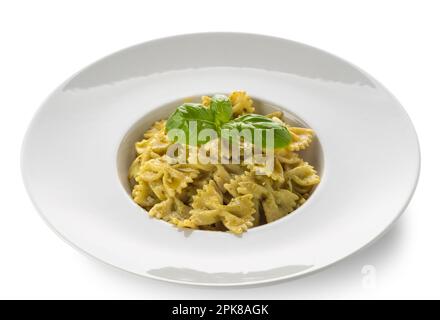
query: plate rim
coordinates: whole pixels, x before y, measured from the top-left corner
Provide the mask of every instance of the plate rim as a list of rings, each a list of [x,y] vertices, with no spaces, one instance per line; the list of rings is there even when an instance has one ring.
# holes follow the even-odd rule
[[[20,166],[21,176],[27,193],[35,209],[43,220],[55,234],[72,247],[89,257],[120,270],[122,270],[143,278],[148,278],[173,283],[188,285],[198,287],[202,286],[207,287],[230,287],[253,286],[265,285],[273,283],[278,283],[282,281],[304,277],[326,269],[360,252],[382,238],[395,224],[405,211],[413,197],[419,181],[421,168],[421,152],[419,139],[414,124],[405,109],[395,96],[383,85],[368,73],[352,63],[334,54],[322,49],[290,39],[274,36],[254,33],[236,32],[197,32],[193,33],[186,33],[163,37],[141,42],[121,49],[104,56],[87,65],[70,76],[53,90],[43,101],[36,110],[27,126],[22,142],[20,150]],[[25,176],[24,169],[24,151],[29,143],[29,137],[37,118],[41,114],[46,103],[62,89],[69,81],[89,68],[105,59],[110,58],[115,55],[152,43],[156,42],[173,40],[175,38],[179,38],[199,36],[219,36],[217,35],[228,36],[250,36],[258,38],[267,38],[294,43],[301,46],[324,53],[345,63],[360,72],[378,85],[400,108],[411,127],[414,136],[417,149],[417,161],[416,176],[412,184],[410,193],[394,218],[382,232],[377,235],[364,245],[345,256],[339,258],[325,265],[314,267],[295,273],[267,279],[249,281],[220,283],[214,282],[199,282],[178,280],[157,276],[147,273],[141,274],[124,268],[104,260],[88,252],[70,240],[54,227],[37,203],[31,191],[28,180]]]

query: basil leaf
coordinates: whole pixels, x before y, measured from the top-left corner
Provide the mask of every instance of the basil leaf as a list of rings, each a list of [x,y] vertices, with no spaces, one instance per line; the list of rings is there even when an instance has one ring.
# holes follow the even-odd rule
[[[274,134],[274,148],[281,148],[286,146],[290,143],[292,138],[290,133],[285,126],[266,117],[261,115],[251,114],[247,114],[227,123],[222,126],[222,129],[227,129],[231,130],[235,129],[241,132],[245,129],[249,129],[252,133],[252,137],[250,142],[254,143],[254,138],[257,130],[262,130],[262,142],[264,148],[267,144],[265,130],[273,130]],[[246,136],[243,137],[246,139]]]
[[[211,99],[210,108],[212,111],[214,115],[216,124],[219,126],[227,122],[231,119],[232,115],[232,104],[228,97],[224,95],[216,94],[218,95],[214,95]]]
[[[178,129],[182,130],[185,136],[185,144],[203,144],[209,141],[209,139],[201,140],[199,138],[199,133],[204,129],[211,129],[217,131],[217,127],[215,121],[214,113],[200,104],[188,103],[184,103],[176,109],[168,119],[166,125],[166,131],[171,139],[175,142],[177,140],[174,136],[170,137],[170,131],[174,129]],[[191,132],[192,128],[196,129],[196,132]],[[195,124],[197,128],[193,128]]]
[[[228,97],[221,95],[214,95],[211,99],[210,108],[205,108],[202,104],[186,103],[178,107],[174,113],[168,119],[166,125],[166,131],[169,137],[175,142],[177,140],[182,143],[194,145],[195,144],[199,145],[208,142],[213,136],[221,131],[222,135],[229,135],[230,140],[241,136],[234,135],[230,130],[236,129],[234,133],[242,133],[242,137],[253,143],[257,136],[261,134],[262,147],[267,147],[266,137],[266,130],[273,130],[274,141],[273,148],[281,148],[287,146],[290,142],[292,138],[286,127],[282,124],[264,116],[255,114],[247,114],[233,120],[231,120],[232,114],[232,105]],[[205,129],[213,130],[204,137],[200,137],[200,132]],[[170,131],[174,129],[178,129],[181,131]],[[248,131],[242,131],[248,128]],[[179,134],[178,138],[176,133]]]

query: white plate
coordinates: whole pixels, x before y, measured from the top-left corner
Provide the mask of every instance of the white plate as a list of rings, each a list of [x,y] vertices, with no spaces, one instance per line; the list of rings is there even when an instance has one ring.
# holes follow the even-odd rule
[[[369,75],[343,60],[320,50],[295,42],[266,36],[230,33],[207,33],[178,36],[152,41],[123,50],[94,63],[65,82],[51,95],[39,110],[29,128],[22,148],[22,171],[27,189],[38,211],[55,231],[78,249],[116,267],[148,277],[182,283],[206,285],[238,285],[262,283],[300,276],[326,267],[361,249],[384,233],[405,209],[414,191],[419,174],[420,156],[417,138],[412,123],[402,107],[386,89]],[[244,89],[258,101],[265,101],[282,108],[301,119],[316,131],[318,139],[314,144],[310,156],[322,176],[322,181],[309,200],[295,213],[268,225],[251,229],[240,237],[227,233],[199,231],[181,231],[164,222],[151,218],[131,200],[125,179],[128,163],[133,157],[132,144],[153,121],[163,117],[183,98],[218,92],[229,92],[235,89]]]

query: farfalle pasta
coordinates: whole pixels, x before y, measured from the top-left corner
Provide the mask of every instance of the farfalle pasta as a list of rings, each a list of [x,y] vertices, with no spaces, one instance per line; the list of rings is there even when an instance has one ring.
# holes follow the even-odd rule
[[[132,197],[136,203],[147,210],[150,216],[170,223],[180,228],[221,231],[228,231],[235,234],[240,234],[254,227],[275,221],[293,212],[307,200],[314,187],[321,181],[314,167],[302,159],[299,152],[309,147],[312,142],[314,133],[311,129],[291,126],[283,122],[283,114],[279,111],[263,116],[254,114],[255,110],[251,97],[245,91],[234,91],[228,96],[203,96],[200,104],[187,104],[177,109],[182,112],[172,119],[158,121],[145,132],[143,140],[136,142],[134,147],[137,155],[129,169],[129,177],[132,187]],[[243,151],[244,146],[256,144],[254,140],[250,141],[238,140],[234,141],[241,149],[236,162],[224,162],[233,158],[228,152],[219,151],[219,163],[203,163],[199,160],[185,163],[173,161],[168,153],[169,147],[176,143],[169,136],[170,123],[189,115],[197,119],[197,111],[202,111],[205,117],[203,120],[206,127],[212,126],[218,133],[221,125],[227,122],[223,127],[246,128],[256,124],[264,128],[275,127],[275,146],[270,154],[268,144],[262,148],[264,155],[272,154],[272,167],[268,168],[262,163],[249,163],[244,160]],[[186,142],[180,144],[186,151],[201,147],[199,142],[195,145]],[[221,135],[218,139],[210,142],[220,146],[225,141]],[[205,149],[210,145],[204,142]],[[191,157],[186,155],[186,161]]]

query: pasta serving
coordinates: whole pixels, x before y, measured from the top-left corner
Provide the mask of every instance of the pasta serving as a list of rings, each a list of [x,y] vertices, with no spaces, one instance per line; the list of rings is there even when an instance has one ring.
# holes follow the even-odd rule
[[[321,180],[314,167],[299,157],[299,151],[306,149],[311,144],[314,134],[312,129],[291,126],[283,121],[283,113],[278,111],[264,116],[255,114],[252,98],[245,91],[234,91],[228,97],[219,95],[211,97],[203,96],[200,104],[185,104],[177,108],[168,120],[160,120],[147,130],[143,139],[135,144],[137,155],[129,170],[129,177],[132,187],[132,197],[136,203],[147,210],[150,216],[166,221],[180,228],[222,231],[240,234],[251,228],[275,221],[293,212],[307,200],[314,186]],[[239,147],[239,154],[236,162],[219,161],[214,163],[200,161],[172,161],[168,151],[175,142],[170,134],[174,126],[187,131],[189,117],[196,120],[205,129],[213,128],[215,132],[220,132],[219,128],[250,128],[255,131],[257,127],[265,130],[274,129],[274,146],[270,146],[267,137],[261,149],[264,155],[273,154],[273,166],[267,170],[261,163],[244,161],[244,146],[255,147],[257,140],[247,140],[242,137],[231,144]],[[189,140],[180,141],[178,145],[187,151],[229,141],[222,137],[208,141],[201,138],[192,144]],[[224,152],[216,150],[222,159],[232,157]],[[186,160],[190,157],[185,155]]]

